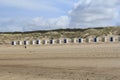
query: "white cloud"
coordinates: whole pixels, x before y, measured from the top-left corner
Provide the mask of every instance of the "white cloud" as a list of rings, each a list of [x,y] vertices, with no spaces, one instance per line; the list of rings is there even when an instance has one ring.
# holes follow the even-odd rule
[[[77,1],[75,0],[0,0],[0,8],[1,6],[0,10],[2,13],[0,15],[1,16],[0,21],[0,31],[23,31],[36,30],[49,29],[53,29],[64,28],[68,27],[69,23],[69,19],[68,16],[62,16],[67,14],[67,10],[71,9],[70,8],[70,6],[72,6],[74,1]],[[8,12],[10,11],[10,13],[8,14],[5,13]],[[38,17],[38,16],[42,16],[43,17]],[[13,15],[15,16],[12,16]]]
[[[42,17],[30,18],[29,19],[27,18],[28,19],[22,18],[18,18],[20,19],[14,18],[15,19],[11,18],[6,18],[5,20],[5,17],[3,21],[3,19],[0,19],[1,24],[0,25],[1,29],[0,27],[0,31],[4,31],[2,32],[7,31],[26,31],[41,30],[45,30],[54,29],[63,28],[67,28],[69,24],[69,18],[66,16],[60,16],[62,17],[54,18],[50,18],[46,19]]]
[[[75,27],[79,28],[82,27],[80,28],[91,27],[96,27],[105,26],[109,26],[116,25],[117,22],[116,22],[119,16],[120,16],[119,13],[119,6],[120,8],[119,4],[120,6],[119,2],[120,4],[119,0],[96,0],[98,1],[94,0],[80,0],[79,2],[75,4],[74,8],[69,13],[71,18],[70,27]]]
[[[62,16],[57,18],[52,18],[46,19],[42,17],[37,17],[30,20],[32,21],[28,21],[26,24],[26,26],[27,26],[31,27],[31,30],[42,30],[53,29],[64,28],[68,27],[69,23],[69,18],[66,16]],[[26,28],[28,27],[24,28],[24,30],[28,30],[28,28]]]
[[[32,17],[34,18],[27,18],[31,16],[19,17],[15,16],[15,18],[11,17],[12,18],[5,18],[1,16],[3,18],[0,18],[0,31],[23,31],[40,30],[54,29],[63,28],[79,28],[94,27],[99,26],[97,27],[104,26],[120,25],[120,20],[119,22],[120,14],[120,9],[119,11],[120,5],[120,1],[118,0],[82,0],[78,0],[80,1],[74,4],[74,8],[67,14],[69,15],[61,14],[61,16],[59,17],[54,16],[59,13],[64,13],[64,10],[66,11],[70,9],[70,8],[65,9],[67,10],[63,9],[69,6],[65,6],[65,3],[67,5],[72,6],[74,1],[78,1],[76,0],[48,0],[11,0],[0,0],[0,6],[3,5],[2,7],[6,6],[11,7],[11,6],[17,8],[25,9],[25,11],[30,10],[37,11],[35,12],[41,11],[38,13],[42,13],[42,11],[44,15],[44,12],[46,16],[49,15],[53,15],[54,17],[55,18],[40,17],[36,17],[39,15]],[[34,15],[33,12],[32,14]],[[62,6],[63,4],[64,6]],[[41,14],[40,16],[42,16]],[[4,11],[4,8],[3,9]],[[66,16],[63,16],[64,15]]]

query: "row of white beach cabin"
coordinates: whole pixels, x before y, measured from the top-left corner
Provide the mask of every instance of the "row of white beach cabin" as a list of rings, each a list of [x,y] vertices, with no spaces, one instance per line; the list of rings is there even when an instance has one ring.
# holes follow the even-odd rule
[[[37,40],[27,41],[29,40],[21,41],[12,41],[12,43],[10,44],[15,45],[36,45],[37,44],[38,45],[43,44],[47,45],[45,44],[62,44],[75,43],[90,43],[95,42],[93,43],[104,42],[120,42],[120,37],[116,38],[117,37],[108,37],[110,38],[106,37],[101,38],[97,37],[94,37],[96,38],[85,38],[87,39],[79,38],[69,39],[69,38],[54,40],[56,39],[52,39],[48,40],[49,39],[43,40]]]

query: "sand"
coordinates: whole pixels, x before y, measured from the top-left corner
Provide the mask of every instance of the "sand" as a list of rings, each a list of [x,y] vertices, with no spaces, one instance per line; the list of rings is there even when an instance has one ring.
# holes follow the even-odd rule
[[[104,43],[106,44],[101,43],[99,44],[78,44],[58,45],[41,45],[27,46],[26,50],[24,47],[25,46],[10,46],[1,45],[0,48],[0,80],[120,80],[120,43]]]

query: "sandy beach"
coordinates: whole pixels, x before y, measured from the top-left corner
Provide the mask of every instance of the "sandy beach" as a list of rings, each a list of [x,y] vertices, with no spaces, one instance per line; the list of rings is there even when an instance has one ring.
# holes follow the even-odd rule
[[[25,46],[10,46],[1,45],[0,48],[0,80],[120,80],[120,43],[104,43],[106,44],[100,43],[96,44],[78,44],[58,45],[41,45],[27,46],[26,50],[24,47]]]

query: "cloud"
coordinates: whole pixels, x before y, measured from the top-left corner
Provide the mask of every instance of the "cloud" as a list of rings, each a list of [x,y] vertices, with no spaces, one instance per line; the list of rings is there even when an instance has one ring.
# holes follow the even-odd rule
[[[8,32],[19,31],[23,31],[23,28],[22,28],[24,24],[25,20],[26,22],[27,20],[23,18],[0,18],[0,31],[3,32],[10,31]]]
[[[69,20],[68,16],[61,16],[57,18],[49,18],[47,19],[42,17],[28,18],[18,18],[20,19],[16,18],[8,18],[0,19],[1,24],[0,25],[0,31],[4,32],[9,31],[13,31],[11,32],[18,31],[28,31],[41,30],[45,30],[56,29],[63,28],[67,28],[69,24]]]
[[[74,3],[74,1],[78,1],[76,0],[11,0],[13,1],[7,0],[0,0],[0,12],[1,10],[0,17],[0,31],[24,31],[39,30],[56,29],[60,28],[64,28],[68,27],[69,23],[69,17],[67,15],[68,10],[70,10]]]
[[[120,1],[118,0],[80,0],[48,0],[11,0],[13,1],[7,0],[0,0],[0,7],[1,11],[0,16],[0,31],[23,31],[42,30],[54,29],[63,28],[82,28],[95,27],[114,26],[120,25],[120,20],[119,22],[120,14],[120,9],[119,11],[120,5]],[[76,1],[79,1],[76,3],[74,4],[74,2]],[[23,14],[25,14],[21,17],[18,17],[22,15]],[[9,9],[8,7],[14,7]],[[74,6],[72,9],[73,4],[75,5]],[[69,11],[70,9],[71,7],[71,11]],[[10,15],[14,15],[14,17],[12,16]],[[9,14],[5,14],[8,13],[9,11]],[[15,8],[15,9],[12,8],[16,7]],[[17,7],[17,12],[16,10]],[[20,11],[19,9],[20,7]],[[6,10],[4,10],[5,8]],[[7,9],[6,8],[7,6]]]
[[[72,9],[69,13],[69,15],[71,19],[70,23],[70,27],[74,28],[76,28],[74,27],[79,28],[93,27],[108,26],[117,25],[118,17],[120,16],[119,13],[120,15],[119,11],[120,5],[119,7],[120,3],[119,0],[96,0],[98,1],[94,0],[80,0],[79,2],[75,4],[73,10]]]
[[[52,18],[46,19],[42,17],[37,17],[32,19],[25,24],[26,27],[23,28],[25,31],[28,30],[28,26],[29,26],[29,30],[45,30],[54,29],[63,28],[67,28],[69,24],[69,18],[66,16],[61,16],[57,18]]]

